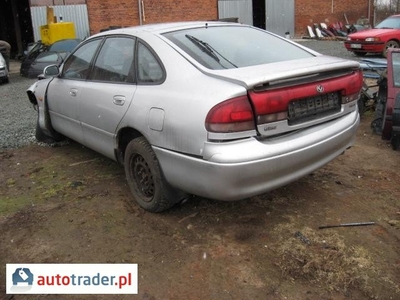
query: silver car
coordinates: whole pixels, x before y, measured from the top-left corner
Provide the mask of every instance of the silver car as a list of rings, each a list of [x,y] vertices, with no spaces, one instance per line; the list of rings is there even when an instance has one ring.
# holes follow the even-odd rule
[[[7,83],[9,82],[9,69],[8,71],[6,61],[1,53],[0,54],[0,82]]]
[[[359,121],[357,105],[362,84],[362,75],[357,62],[322,55],[295,43],[260,29],[235,23],[213,22],[192,22],[149,25],[113,30],[94,35],[82,42],[61,66],[45,67],[43,79],[34,84],[26,93],[38,112],[36,135],[39,140],[53,142],[66,136],[124,165],[128,183],[135,200],[144,209],[155,212],[164,210],[192,194],[213,199],[230,201],[250,197],[289,183],[321,167],[342,153],[353,144]]]

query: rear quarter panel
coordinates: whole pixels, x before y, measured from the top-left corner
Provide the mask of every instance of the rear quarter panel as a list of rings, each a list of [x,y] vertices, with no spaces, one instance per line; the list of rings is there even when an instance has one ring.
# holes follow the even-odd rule
[[[204,144],[207,140],[207,132],[205,128],[205,118],[211,108],[220,102],[247,93],[247,91],[243,86],[207,76],[194,67],[191,63],[162,40],[156,37],[151,37],[145,40],[158,54],[166,70],[166,81],[159,85],[138,85],[133,102],[118,128],[132,127],[140,131],[147,139],[153,145],[171,150],[194,155],[202,155]],[[152,109],[159,109],[163,110],[162,130],[154,130],[149,122],[150,118],[149,114]]]

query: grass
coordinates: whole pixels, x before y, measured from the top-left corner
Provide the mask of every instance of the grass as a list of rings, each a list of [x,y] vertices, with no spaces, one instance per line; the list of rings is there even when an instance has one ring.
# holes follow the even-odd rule
[[[382,276],[386,272],[378,267],[367,250],[360,246],[347,245],[342,237],[335,232],[327,230],[314,230],[308,227],[301,228],[301,235],[296,230],[293,222],[290,222],[276,227],[275,232],[280,238],[277,248],[278,255],[280,259],[278,265],[284,277],[293,280],[300,279],[304,279],[322,287],[328,291],[332,291],[341,292],[345,294],[350,290],[358,290],[366,296],[372,299],[376,298],[381,286],[396,294],[400,293],[400,287],[395,283]]]

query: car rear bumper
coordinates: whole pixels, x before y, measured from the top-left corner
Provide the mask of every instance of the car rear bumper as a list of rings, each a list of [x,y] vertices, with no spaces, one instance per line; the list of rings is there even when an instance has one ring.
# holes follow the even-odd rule
[[[326,123],[303,130],[296,131],[281,137],[260,141],[254,138],[228,143],[206,143],[203,152],[208,160],[193,157],[156,147],[154,149],[160,163],[165,176],[171,185],[191,194],[213,199],[230,201],[242,199],[263,193],[294,181],[306,175],[323,166],[342,153],[354,143],[356,131],[360,121],[357,110],[342,117]]]
[[[345,41],[344,44],[346,48],[348,51],[357,52],[364,52],[379,53],[383,52],[385,47],[385,43],[381,42],[380,43],[374,42],[368,42],[350,41]],[[354,45],[359,45],[356,47],[361,47],[359,48],[355,48],[351,46]]]

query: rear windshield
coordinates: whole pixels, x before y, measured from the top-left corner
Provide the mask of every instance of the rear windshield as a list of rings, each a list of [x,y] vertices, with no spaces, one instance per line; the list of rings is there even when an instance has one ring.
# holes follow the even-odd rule
[[[226,69],[237,68],[270,63],[313,57],[313,55],[301,48],[271,34],[265,31],[251,27],[229,26],[221,26],[219,27],[207,27],[177,31],[164,34],[165,36],[201,64],[210,69]]]

